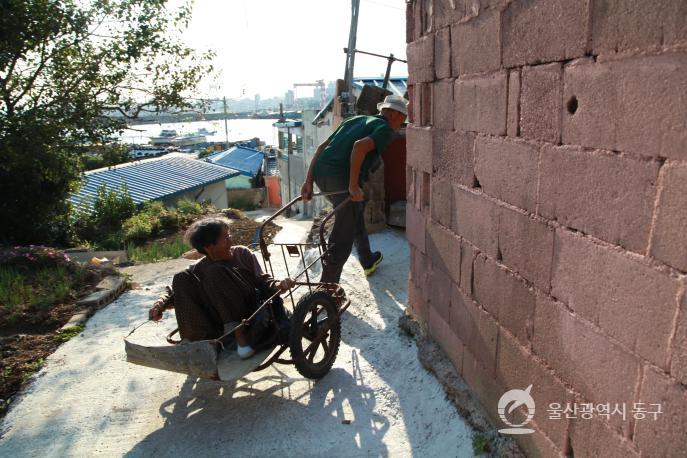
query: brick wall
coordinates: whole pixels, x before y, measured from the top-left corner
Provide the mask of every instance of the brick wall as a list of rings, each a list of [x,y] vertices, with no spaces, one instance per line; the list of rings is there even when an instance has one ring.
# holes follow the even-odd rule
[[[576,456],[678,456],[687,450],[687,73],[687,3],[683,0],[414,0],[407,5],[407,31],[411,109],[407,140],[407,237],[411,247],[409,310],[427,327],[498,424],[497,401],[506,390],[534,384],[532,393],[538,405],[534,420],[535,434],[515,437],[528,455],[553,456],[572,452]],[[626,404],[628,416],[550,419],[546,410],[550,402]],[[661,403],[664,412],[657,420],[632,418],[633,403]]]

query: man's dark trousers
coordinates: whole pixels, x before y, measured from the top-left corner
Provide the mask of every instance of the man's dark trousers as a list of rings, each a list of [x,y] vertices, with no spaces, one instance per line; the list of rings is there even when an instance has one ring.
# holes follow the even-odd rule
[[[373,258],[365,225],[364,216],[365,202],[348,202],[336,213],[333,228],[328,241],[329,250],[326,256],[320,281],[330,283],[338,283],[344,265],[351,253],[353,244],[355,243],[360,262],[364,267],[372,264]],[[315,176],[314,180],[321,192],[347,191],[327,197],[335,208],[344,200],[349,197],[348,190],[349,181],[347,177],[319,177]]]

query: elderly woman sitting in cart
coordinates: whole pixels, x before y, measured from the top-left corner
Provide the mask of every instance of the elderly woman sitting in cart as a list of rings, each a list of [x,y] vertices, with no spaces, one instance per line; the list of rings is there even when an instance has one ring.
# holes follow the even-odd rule
[[[231,330],[253,314],[260,303],[261,298],[266,299],[278,291],[285,292],[295,284],[290,278],[279,281],[264,273],[252,252],[246,246],[233,246],[230,233],[229,221],[223,218],[206,218],[193,224],[188,230],[186,235],[192,246],[205,257],[182,272],[175,275],[170,293],[156,302],[149,312],[149,318],[156,321],[161,319],[163,311],[174,306],[176,310],[176,317],[181,338],[190,341],[214,339]],[[241,327],[234,332],[239,356],[246,359],[255,353],[253,336],[248,328]],[[278,301],[273,308],[277,320],[287,321],[282,302]]]

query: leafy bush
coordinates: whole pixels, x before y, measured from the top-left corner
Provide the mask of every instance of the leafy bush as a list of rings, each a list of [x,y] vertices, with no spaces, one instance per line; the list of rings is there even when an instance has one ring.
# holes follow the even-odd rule
[[[128,191],[127,185],[123,182],[118,190],[108,190],[107,186],[103,184],[98,188],[96,197],[93,203],[93,208],[96,224],[101,228],[115,228],[119,229],[124,221],[134,215],[136,210],[136,206]]]
[[[191,215],[199,215],[204,213],[205,211],[202,204],[197,202],[186,199],[183,199],[178,202],[177,207],[177,211],[182,214]]]
[[[156,229],[159,229],[159,219],[156,217],[143,212],[133,216],[125,221],[122,228],[123,228],[124,238],[127,242],[138,242],[143,241],[157,233]]]
[[[98,247],[105,249],[120,249],[122,245],[122,223],[135,214],[136,206],[131,197],[125,184],[116,190],[111,190],[103,184],[98,188],[95,198],[91,201],[87,200],[72,211],[72,225],[77,240],[92,242]]]

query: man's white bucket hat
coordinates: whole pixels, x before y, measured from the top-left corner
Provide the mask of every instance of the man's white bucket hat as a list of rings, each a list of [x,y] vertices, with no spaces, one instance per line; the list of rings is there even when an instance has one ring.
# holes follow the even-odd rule
[[[387,95],[383,102],[377,104],[377,107],[380,112],[386,108],[394,110],[399,112],[407,116],[408,112],[407,108],[408,102],[405,98],[397,95]]]

